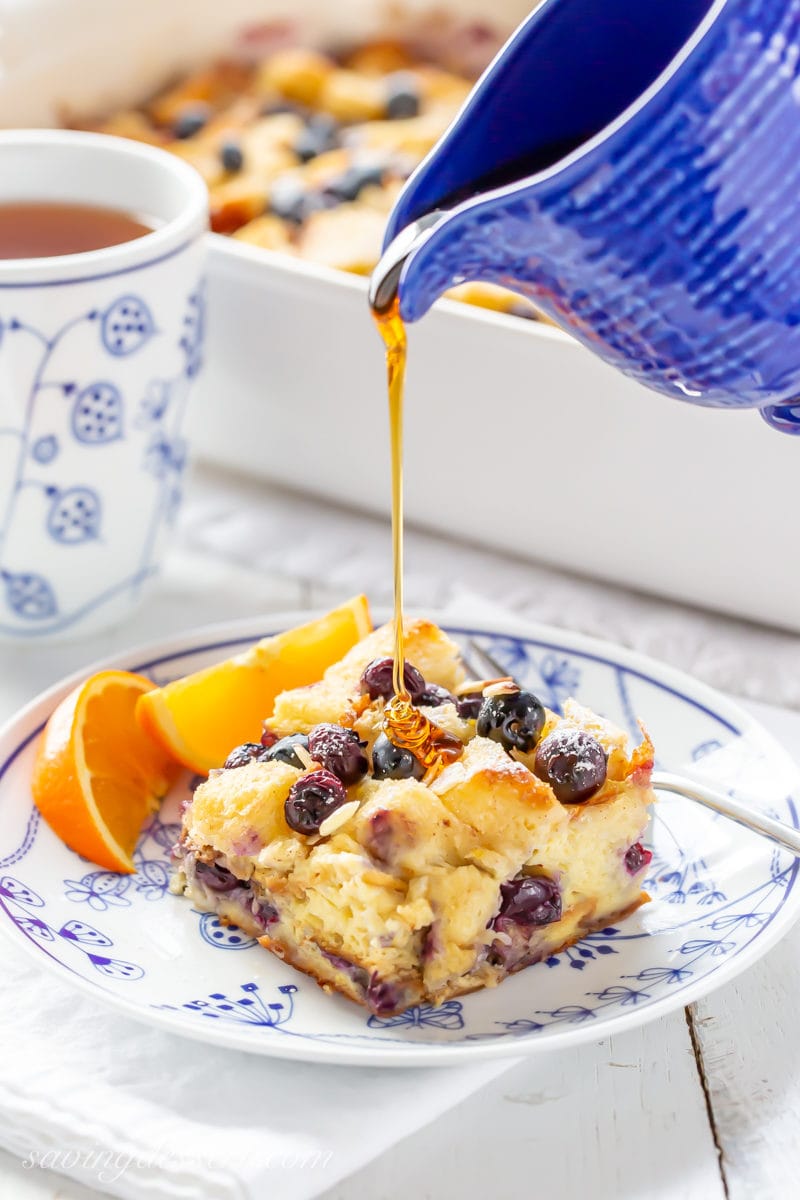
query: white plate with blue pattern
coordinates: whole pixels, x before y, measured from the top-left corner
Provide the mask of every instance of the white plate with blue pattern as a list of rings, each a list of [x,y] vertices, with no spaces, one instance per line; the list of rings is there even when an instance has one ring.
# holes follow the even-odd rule
[[[0,929],[66,981],[124,1013],[181,1035],[260,1054],[317,1062],[393,1066],[436,1065],[553,1049],[594,1040],[662,1016],[736,977],[779,940],[799,914],[798,862],[753,834],[682,799],[663,797],[647,837],[654,854],[645,885],[653,900],[632,916],[489,990],[382,1020],[338,996],[326,996],[314,983],[259,947],[255,941],[169,893],[169,851],[177,836],[180,800],[189,782],[184,780],[145,829],[136,852],[137,873],[129,877],[100,870],[65,847],[38,817],[28,785],[37,736],[56,703],[78,680],[73,677],[27,706],[0,734]],[[765,811],[797,827],[800,773],[788,755],[750,716],[724,697],[663,665],[611,645],[544,627],[487,621],[457,625],[441,622],[461,642],[473,637],[554,709],[570,694],[635,733],[637,715],[645,721],[655,741],[659,768],[688,768],[728,790],[759,796]],[[142,672],[160,683],[228,657],[260,637],[298,622],[299,613],[200,631],[115,658],[113,665]]]

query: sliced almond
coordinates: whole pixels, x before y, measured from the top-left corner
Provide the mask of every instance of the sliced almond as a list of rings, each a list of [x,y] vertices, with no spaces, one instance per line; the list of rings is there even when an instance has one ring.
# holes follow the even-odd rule
[[[345,824],[359,810],[360,803],[357,799],[344,804],[335,810],[330,816],[325,819],[320,826],[319,831],[320,836],[326,837],[329,836]]]
[[[300,761],[306,770],[317,769],[319,766],[312,757],[307,748],[301,744],[297,743],[292,746],[293,753]]]
[[[490,680],[478,680],[472,679],[463,682],[453,689],[453,694],[457,696],[470,694],[476,692],[482,692],[484,687],[494,681]]]
[[[478,680],[469,680],[464,682],[454,689],[455,696],[466,695],[477,692],[481,693],[488,694],[487,689],[497,685],[504,685],[506,690],[519,690],[517,685],[511,676],[507,676],[497,678]]]
[[[428,768],[421,782],[425,786],[430,787],[440,773],[443,765],[440,761],[436,761]]]
[[[495,681],[491,683],[483,689],[483,696],[490,698],[505,695],[512,695],[517,693],[521,690],[514,680],[510,678],[505,678],[507,679]]]

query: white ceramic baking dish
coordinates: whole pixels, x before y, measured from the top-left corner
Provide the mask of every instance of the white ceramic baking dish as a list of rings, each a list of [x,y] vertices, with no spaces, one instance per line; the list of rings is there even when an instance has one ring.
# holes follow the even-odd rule
[[[800,442],[770,431],[755,413],[700,411],[647,391],[604,366],[562,332],[549,327],[444,301],[411,332],[407,432],[407,514],[413,522],[587,574],[800,631],[800,574],[790,525],[800,492]],[[364,281],[214,236],[211,240],[207,366],[197,392],[192,420],[196,452],[207,459],[342,502],[386,513],[389,503],[387,420],[381,348],[367,311]],[[117,0],[112,21],[107,5],[90,0],[0,0],[4,28],[0,107],[3,124],[53,123],[63,106],[82,112],[144,96],[170,71],[214,52],[246,21],[304,13],[304,34],[317,41],[377,33],[388,19],[382,5],[363,1],[290,5],[252,0]],[[494,0],[491,19],[513,25],[528,5]],[[485,0],[459,0],[458,14],[466,18],[486,11]],[[405,8],[424,12],[424,0]]]

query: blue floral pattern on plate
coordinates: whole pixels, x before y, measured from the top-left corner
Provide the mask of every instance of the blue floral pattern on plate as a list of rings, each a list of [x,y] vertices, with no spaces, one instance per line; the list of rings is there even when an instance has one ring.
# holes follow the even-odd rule
[[[60,925],[51,925],[38,910],[44,910],[45,902],[40,895],[17,878],[5,874],[0,879],[0,900],[13,923],[29,938],[44,944],[55,945],[58,940],[83,954],[93,969],[108,979],[123,981],[139,979],[145,974],[143,968],[136,964],[109,957],[96,951],[110,949],[114,944],[112,940],[93,926],[79,920],[68,920]]]
[[[0,750],[0,925],[54,969],[134,1015],[188,1035],[264,1053],[328,1061],[408,1064],[455,1060],[477,1054],[519,1053],[605,1035],[680,1006],[742,969],[788,928],[800,909],[796,861],[738,828],[680,800],[660,803],[648,836],[654,854],[645,885],[653,901],[630,918],[599,932],[492,989],[438,1006],[416,1006],[395,1017],[377,1018],[340,998],[323,995],[313,982],[259,948],[252,937],[170,894],[169,853],[178,835],[180,805],[195,781],[186,776],[145,828],[135,854],[136,875],[120,875],[98,869],[63,847],[31,808],[28,779],[37,733],[48,712],[46,705],[12,725]],[[635,732],[637,713],[645,718],[667,766],[694,764],[711,770],[717,783],[732,790],[756,780],[766,807],[796,826],[797,771],[778,746],[730,703],[668,670],[640,663],[634,655],[546,629],[523,637],[506,630],[455,628],[456,638],[476,637],[516,675],[558,708],[569,693]],[[168,645],[145,662],[127,659],[120,664],[163,681],[235,653],[269,630],[255,627],[247,632]]]
[[[244,950],[258,946],[257,940],[240,930],[238,926],[222,924],[216,915],[211,913],[199,913],[199,932],[204,941],[215,948],[227,950]]]

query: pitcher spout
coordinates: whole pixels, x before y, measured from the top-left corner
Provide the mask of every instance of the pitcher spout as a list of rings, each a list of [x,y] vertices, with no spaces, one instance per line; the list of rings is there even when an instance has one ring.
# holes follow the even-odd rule
[[[372,311],[379,315],[387,313],[394,305],[398,296],[400,279],[408,260],[421,246],[435,227],[447,214],[442,210],[436,210],[407,225],[387,245],[370,278],[369,293],[369,301]]]
[[[523,197],[515,195],[463,204],[451,209],[436,209],[405,226],[389,242],[372,275],[369,290],[370,305],[375,313],[386,313],[396,301],[403,321],[414,322],[423,316],[438,298],[450,289],[468,281],[489,282],[518,293],[552,315],[558,307],[556,258],[550,252],[551,235],[537,228],[535,190],[528,186]]]

